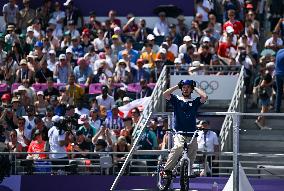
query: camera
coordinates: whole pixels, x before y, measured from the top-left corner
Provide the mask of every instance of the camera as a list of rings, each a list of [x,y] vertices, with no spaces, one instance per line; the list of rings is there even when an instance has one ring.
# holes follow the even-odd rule
[[[63,119],[62,119],[58,122],[55,123],[55,125],[59,130],[59,134],[63,134],[65,132],[71,132],[69,133],[73,134],[72,131],[73,127],[72,129],[72,119],[71,117],[67,117]]]

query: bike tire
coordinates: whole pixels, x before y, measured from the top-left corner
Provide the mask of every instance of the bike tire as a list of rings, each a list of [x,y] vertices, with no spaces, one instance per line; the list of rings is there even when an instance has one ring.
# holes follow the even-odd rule
[[[160,170],[156,173],[158,173],[157,176],[157,186],[160,191],[165,191],[169,190],[169,188],[171,184],[172,178],[171,176],[167,178],[164,178],[163,175],[163,169],[164,171],[163,167],[160,167]]]
[[[181,167],[180,174],[180,181],[181,191],[188,191],[189,189],[189,178],[190,174],[189,174],[190,172],[188,170],[189,164],[188,160],[185,160],[185,159],[181,161],[181,165],[180,169]]]

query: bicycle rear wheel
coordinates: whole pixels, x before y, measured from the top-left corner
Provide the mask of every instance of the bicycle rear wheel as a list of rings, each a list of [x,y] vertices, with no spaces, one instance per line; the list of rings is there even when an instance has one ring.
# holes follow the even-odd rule
[[[180,177],[180,181],[181,191],[188,191],[189,189],[189,179],[190,173],[188,169],[189,169],[189,161],[184,159],[184,160],[181,161]]]
[[[165,174],[163,165],[160,165],[160,166],[157,173],[157,186],[160,191],[164,191],[169,190],[169,188],[171,184],[172,176],[170,175],[166,177],[165,178],[164,172]]]

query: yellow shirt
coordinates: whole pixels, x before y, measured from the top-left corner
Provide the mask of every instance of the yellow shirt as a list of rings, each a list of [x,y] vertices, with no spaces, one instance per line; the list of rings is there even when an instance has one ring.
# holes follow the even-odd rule
[[[152,52],[151,53],[145,52],[143,52],[140,57],[141,59],[146,60],[147,60],[150,68],[153,69],[155,67],[156,53]]]
[[[80,85],[75,84],[74,85],[70,86],[72,85],[67,85],[66,88],[66,94],[70,97],[74,99],[72,100],[76,103],[78,99],[80,99],[84,94],[84,89],[79,86]]]

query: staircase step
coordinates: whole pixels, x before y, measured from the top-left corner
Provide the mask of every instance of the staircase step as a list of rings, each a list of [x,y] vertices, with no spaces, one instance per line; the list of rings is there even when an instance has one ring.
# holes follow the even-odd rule
[[[265,136],[270,135],[268,136],[275,135],[284,135],[284,127],[283,130],[274,130],[276,129],[268,130],[261,130],[257,128],[253,129],[249,129],[247,130],[245,129],[241,129],[240,132],[240,136],[247,136],[252,135]]]
[[[277,119],[267,119],[266,122],[266,126],[270,127],[274,130],[283,130],[284,133],[284,119],[279,119],[279,118]],[[243,119],[240,125],[240,128],[243,129],[256,129],[258,128],[255,123],[256,118],[251,118],[253,119]]]
[[[248,152],[259,153],[268,152],[283,153],[284,151],[284,141],[272,141],[254,140],[243,140],[241,141],[240,142],[240,152],[244,152],[244,153]]]
[[[240,136],[240,141],[275,141],[279,143],[277,144],[281,144],[278,142],[283,142],[283,147],[284,145],[284,136],[280,134],[276,135],[271,135],[269,134],[269,130],[268,130],[264,132],[263,135],[256,134],[252,135],[247,135],[245,134]],[[266,132],[267,134],[265,135],[264,133]],[[264,130],[259,130],[262,131]]]

